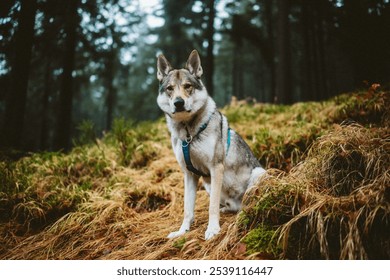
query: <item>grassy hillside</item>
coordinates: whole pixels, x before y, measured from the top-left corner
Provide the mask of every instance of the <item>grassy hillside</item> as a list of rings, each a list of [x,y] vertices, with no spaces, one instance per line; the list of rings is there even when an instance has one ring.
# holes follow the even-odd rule
[[[82,136],[77,140],[78,146],[69,153],[49,153],[29,154],[15,161],[9,153],[0,155],[0,259],[219,259],[278,258],[307,259],[320,258],[343,259],[365,259],[390,258],[390,131],[390,93],[371,86],[367,91],[351,94],[345,94],[321,103],[302,103],[286,106],[235,103],[223,109],[232,127],[244,137],[262,163],[269,171],[269,176],[260,184],[251,189],[244,198],[244,210],[237,215],[221,214],[221,234],[208,242],[202,238],[207,225],[208,194],[199,186],[196,209],[196,219],[191,231],[183,237],[172,240],[166,238],[167,234],[180,226],[183,206],[183,178],[170,147],[169,136],[163,119],[153,123],[134,124],[123,120],[116,121],[112,132],[99,139],[94,139],[91,125],[87,123],[82,126]]]

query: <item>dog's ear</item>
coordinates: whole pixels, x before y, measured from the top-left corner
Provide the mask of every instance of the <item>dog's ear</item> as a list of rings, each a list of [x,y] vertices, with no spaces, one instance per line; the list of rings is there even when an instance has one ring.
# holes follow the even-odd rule
[[[157,63],[157,77],[160,82],[161,82],[165,75],[166,76],[172,68],[170,64],[163,54],[161,54],[158,56]]]
[[[193,50],[190,55],[187,61],[186,65],[186,69],[189,70],[190,73],[194,75],[198,78],[200,78],[203,73],[203,70],[201,64],[200,58],[198,52],[195,50]]]

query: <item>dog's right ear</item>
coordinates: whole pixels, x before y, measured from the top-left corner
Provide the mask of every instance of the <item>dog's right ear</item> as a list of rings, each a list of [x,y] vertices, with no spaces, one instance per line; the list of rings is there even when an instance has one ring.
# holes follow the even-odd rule
[[[160,82],[161,82],[164,77],[169,73],[172,68],[170,64],[163,54],[161,54],[158,56],[157,63],[157,77]]]
[[[193,50],[190,55],[187,61],[186,66],[190,73],[194,75],[198,78],[199,78],[202,76],[203,72],[199,55],[197,51],[195,50]]]

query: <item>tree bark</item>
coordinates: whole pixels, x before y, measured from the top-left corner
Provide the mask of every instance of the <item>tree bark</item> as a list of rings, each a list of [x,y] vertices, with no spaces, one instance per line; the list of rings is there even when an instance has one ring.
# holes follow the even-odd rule
[[[208,43],[207,48],[207,56],[205,66],[205,77],[207,89],[210,96],[213,96],[213,85],[214,63],[214,56],[213,52],[214,48],[214,39],[213,37],[215,32],[214,28],[215,10],[215,0],[208,0],[207,2],[208,14],[207,26],[206,37]]]
[[[116,54],[114,49],[112,49],[109,54],[109,58],[106,67],[106,82],[107,80],[106,88],[107,86],[106,107],[107,111],[106,118],[106,129],[107,131],[111,130],[112,123],[113,119],[113,114],[116,101],[116,95],[117,95],[115,86],[114,85],[114,70],[115,58]]]
[[[241,51],[241,42],[236,42],[235,48],[233,56],[233,72],[232,70],[233,81],[232,86],[233,84],[233,96],[235,96],[238,100],[242,100],[244,98],[243,85],[243,75],[241,59],[240,55]]]
[[[50,63],[51,56],[49,56],[47,60],[45,69],[44,86],[44,92],[42,100],[41,124],[40,145],[41,150],[46,150],[48,146],[48,120],[47,118],[50,93],[51,89],[50,85],[51,81],[51,61]]]
[[[317,48],[318,50],[318,63],[319,83],[319,96],[318,96],[320,100],[326,99],[328,96],[326,70],[326,55],[324,45],[325,45],[323,21],[324,17],[324,13],[325,7],[322,0],[317,7],[317,17],[316,24],[317,28],[318,44]]]
[[[270,57],[268,60],[268,65],[270,73],[270,93],[268,97],[268,98],[276,96],[276,70],[274,58],[275,57],[274,46],[274,20],[272,15],[273,1],[269,0],[264,2],[265,8],[265,16],[267,24],[267,32],[268,44],[270,48],[270,49],[269,53]],[[266,100],[269,102],[272,100]]]
[[[232,24],[232,28],[231,33],[233,40],[237,46],[236,47],[237,49],[241,49],[242,39],[245,38],[252,44],[258,48],[264,60],[265,64],[268,67],[270,74],[271,79],[270,88],[271,93],[274,100],[275,87],[276,77],[275,79],[276,71],[275,62],[274,60],[275,52],[273,48],[273,33],[272,29],[273,27],[272,23],[268,23],[272,26],[268,26],[267,34],[260,28],[255,26],[252,24],[242,16],[238,15],[233,15]],[[243,87],[239,84],[241,83],[242,85],[243,77],[239,77],[239,81],[233,84],[234,95],[238,98],[242,95],[238,90]],[[234,65],[240,65],[240,58],[238,53],[236,49],[234,56]],[[273,3],[267,3],[267,6],[269,8],[267,16],[267,20],[272,21],[271,17],[272,17],[271,7],[269,5]],[[233,72],[238,71],[238,67],[234,66],[234,70]],[[237,72],[237,75],[233,75],[237,78],[240,73]]]
[[[290,32],[288,24],[289,4],[289,0],[278,0],[278,17],[277,21],[278,29],[277,45],[278,55],[278,62],[276,71],[277,79],[276,88],[275,103],[288,104],[292,102],[292,97],[291,80],[290,75],[291,77],[290,44]]]
[[[18,28],[15,37],[15,51],[14,60],[12,66],[12,77],[10,89],[8,93],[5,112],[5,120],[2,134],[4,137],[1,143],[6,147],[12,147],[20,149],[21,147],[25,113],[30,69],[30,63],[32,52],[34,32],[35,18],[37,7],[37,0],[21,0],[21,7],[18,24]]]
[[[65,50],[63,58],[63,68],[60,97],[59,112],[57,122],[56,136],[55,147],[57,150],[62,149],[68,150],[70,147],[71,125],[72,121],[72,104],[74,92],[73,87],[73,82],[74,80],[72,74],[75,67],[75,59],[77,36],[77,28],[79,23],[77,9],[79,0],[69,0],[69,4],[67,7],[65,23],[65,31],[66,35]]]

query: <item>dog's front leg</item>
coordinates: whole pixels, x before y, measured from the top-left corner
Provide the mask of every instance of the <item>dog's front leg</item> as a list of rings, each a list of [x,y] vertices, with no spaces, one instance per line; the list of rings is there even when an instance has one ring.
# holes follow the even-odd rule
[[[172,232],[168,235],[168,238],[174,238],[182,235],[189,231],[191,225],[194,219],[194,212],[196,196],[196,191],[197,185],[199,178],[191,173],[185,171],[184,182],[184,218],[181,226],[178,231]]]
[[[219,220],[220,216],[220,203],[222,184],[223,178],[224,168],[223,164],[217,164],[214,169],[211,170],[211,187],[210,191],[209,214],[209,223],[207,229],[205,233],[205,239],[208,240],[215,236],[215,235],[219,233],[220,229]]]

